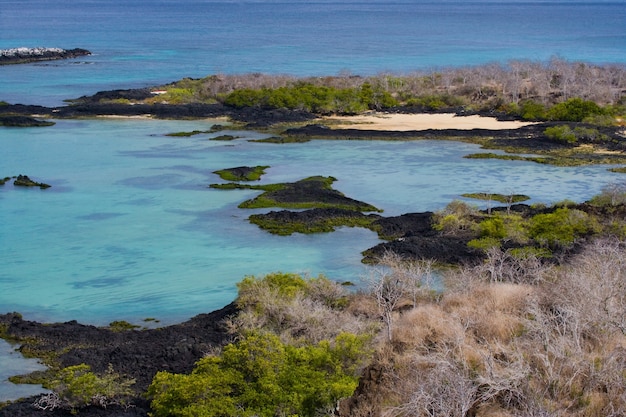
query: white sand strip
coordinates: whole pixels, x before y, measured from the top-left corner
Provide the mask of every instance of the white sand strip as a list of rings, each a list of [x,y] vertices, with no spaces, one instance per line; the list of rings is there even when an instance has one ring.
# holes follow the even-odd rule
[[[469,116],[457,116],[451,113],[441,114],[398,114],[375,113],[367,115],[329,117],[322,120],[331,121],[331,128],[346,129],[381,130],[392,131],[403,131],[437,129],[459,129],[463,130],[480,129],[498,130],[507,129],[514,129],[528,125],[533,124],[532,122],[510,121],[499,121],[495,118],[475,115]]]

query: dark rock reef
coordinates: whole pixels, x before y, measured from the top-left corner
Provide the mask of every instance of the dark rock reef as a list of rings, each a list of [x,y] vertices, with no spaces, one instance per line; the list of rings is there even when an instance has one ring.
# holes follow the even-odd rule
[[[0,50],[0,65],[20,64],[27,63],[75,58],[82,56],[91,55],[91,52],[85,49],[77,48],[67,50],[59,48],[43,48],[45,47],[29,48],[21,47],[19,48],[4,49]]]

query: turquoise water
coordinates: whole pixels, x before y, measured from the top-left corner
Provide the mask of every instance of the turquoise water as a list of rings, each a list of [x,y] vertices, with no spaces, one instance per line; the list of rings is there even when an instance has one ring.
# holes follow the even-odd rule
[[[102,120],[59,121],[53,128],[3,129],[4,152],[3,172],[12,175],[23,173],[54,186],[46,190],[17,188],[8,183],[0,189],[0,220],[3,241],[0,304],[4,311],[18,311],[33,320],[61,321],[79,318],[84,322],[103,324],[119,319],[137,322],[152,316],[167,324],[223,306],[235,297],[235,283],[245,276],[278,271],[300,272],[316,276],[322,273],[334,279],[356,281],[366,272],[359,253],[379,242],[375,234],[367,230],[346,228],[332,234],[273,236],[248,223],[247,216],[253,212],[236,208],[239,203],[259,193],[251,190],[224,191],[207,188],[210,183],[221,182],[214,170],[245,165],[270,165],[261,183],[290,182],[314,175],[335,176],[335,187],[350,197],[370,203],[384,210],[385,215],[440,209],[463,192],[526,193],[536,202],[549,203],[567,198],[583,201],[600,191],[601,186],[619,177],[604,167],[558,168],[525,162],[463,159],[463,155],[480,150],[476,145],[437,141],[395,143],[380,141],[314,141],[303,144],[278,145],[248,142],[262,136],[253,132],[228,132],[241,138],[231,142],[208,140],[218,133],[179,138],[163,136],[168,132],[210,129],[210,121]]]
[[[209,135],[181,138],[163,137],[163,133],[210,128],[211,121],[61,120],[54,127],[38,129],[0,129],[0,176],[25,174],[54,186],[47,190],[0,187],[0,312],[21,311],[27,319],[46,321],[76,320],[101,325],[117,319],[138,322],[151,316],[169,324],[223,306],[235,296],[235,283],[245,276],[280,270],[354,281],[366,272],[359,253],[379,242],[374,232],[345,228],[330,234],[285,237],[271,236],[246,222],[250,212],[236,209],[238,203],[255,195],[252,191],[217,191],[206,187],[220,179],[211,171],[242,165],[271,165],[262,182],[294,181],[312,175],[331,175],[339,179],[334,186],[349,196],[376,205],[388,215],[439,209],[463,192],[480,191],[499,193],[523,192],[533,197],[532,202],[552,202],[567,198],[582,201],[597,193],[603,185],[621,178],[602,167],[558,168],[523,162],[467,160],[461,156],[479,150],[475,145],[447,142],[314,141],[306,144],[282,145],[250,143],[245,139],[262,137],[255,132],[230,132],[243,138],[229,143],[208,141]],[[551,56],[600,63],[626,63],[626,9],[621,2],[371,1],[310,2],[181,0],[137,0],[122,2],[91,0],[0,0],[0,48],[39,46],[90,49],[94,55],[73,60],[0,67],[0,100],[15,103],[61,105],[63,100],[110,89],[145,86],[216,73],[264,73],[300,75],[401,73],[514,59],[548,60]],[[0,346],[0,401],[26,395],[22,389],[6,382],[6,376],[31,369],[7,345]]]

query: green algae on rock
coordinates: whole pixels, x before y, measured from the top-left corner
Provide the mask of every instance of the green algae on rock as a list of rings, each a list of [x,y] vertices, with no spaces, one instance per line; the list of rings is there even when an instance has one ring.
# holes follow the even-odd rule
[[[322,208],[335,208],[366,212],[380,212],[383,211],[369,204],[349,198],[330,186],[337,180],[333,177],[314,176],[292,183],[283,183],[263,185],[229,184],[211,184],[210,188],[223,189],[251,189],[265,191],[261,195],[240,204],[238,208],[266,208],[275,207],[297,209]]]
[[[258,166],[254,167],[240,166],[242,167],[237,167],[225,169],[214,171],[214,173],[220,176],[223,180],[230,181],[255,181],[259,180],[269,166]]]

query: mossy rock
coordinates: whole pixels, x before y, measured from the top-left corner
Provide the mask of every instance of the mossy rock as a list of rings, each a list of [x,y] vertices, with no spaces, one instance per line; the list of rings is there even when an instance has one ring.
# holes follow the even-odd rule
[[[296,233],[308,234],[333,232],[337,227],[359,227],[375,229],[374,222],[381,217],[374,214],[367,215],[357,211],[342,209],[326,209],[319,208],[297,212],[285,210],[278,212],[274,211],[264,214],[259,214],[251,215],[249,219],[250,222],[271,233],[284,236]]]
[[[269,208],[273,207],[299,209],[326,208],[334,208],[366,212],[380,212],[381,210],[369,204],[347,197],[339,191],[332,189],[331,185],[336,179],[332,177],[314,176],[292,183],[285,183],[262,185],[228,184],[213,184],[209,187],[220,189],[251,189],[264,191],[264,193],[250,200],[245,201],[238,206],[242,208]]]
[[[269,166],[258,166],[254,167],[240,166],[242,167],[237,167],[214,171],[214,173],[219,175],[223,180],[230,181],[255,181],[259,180]]]

